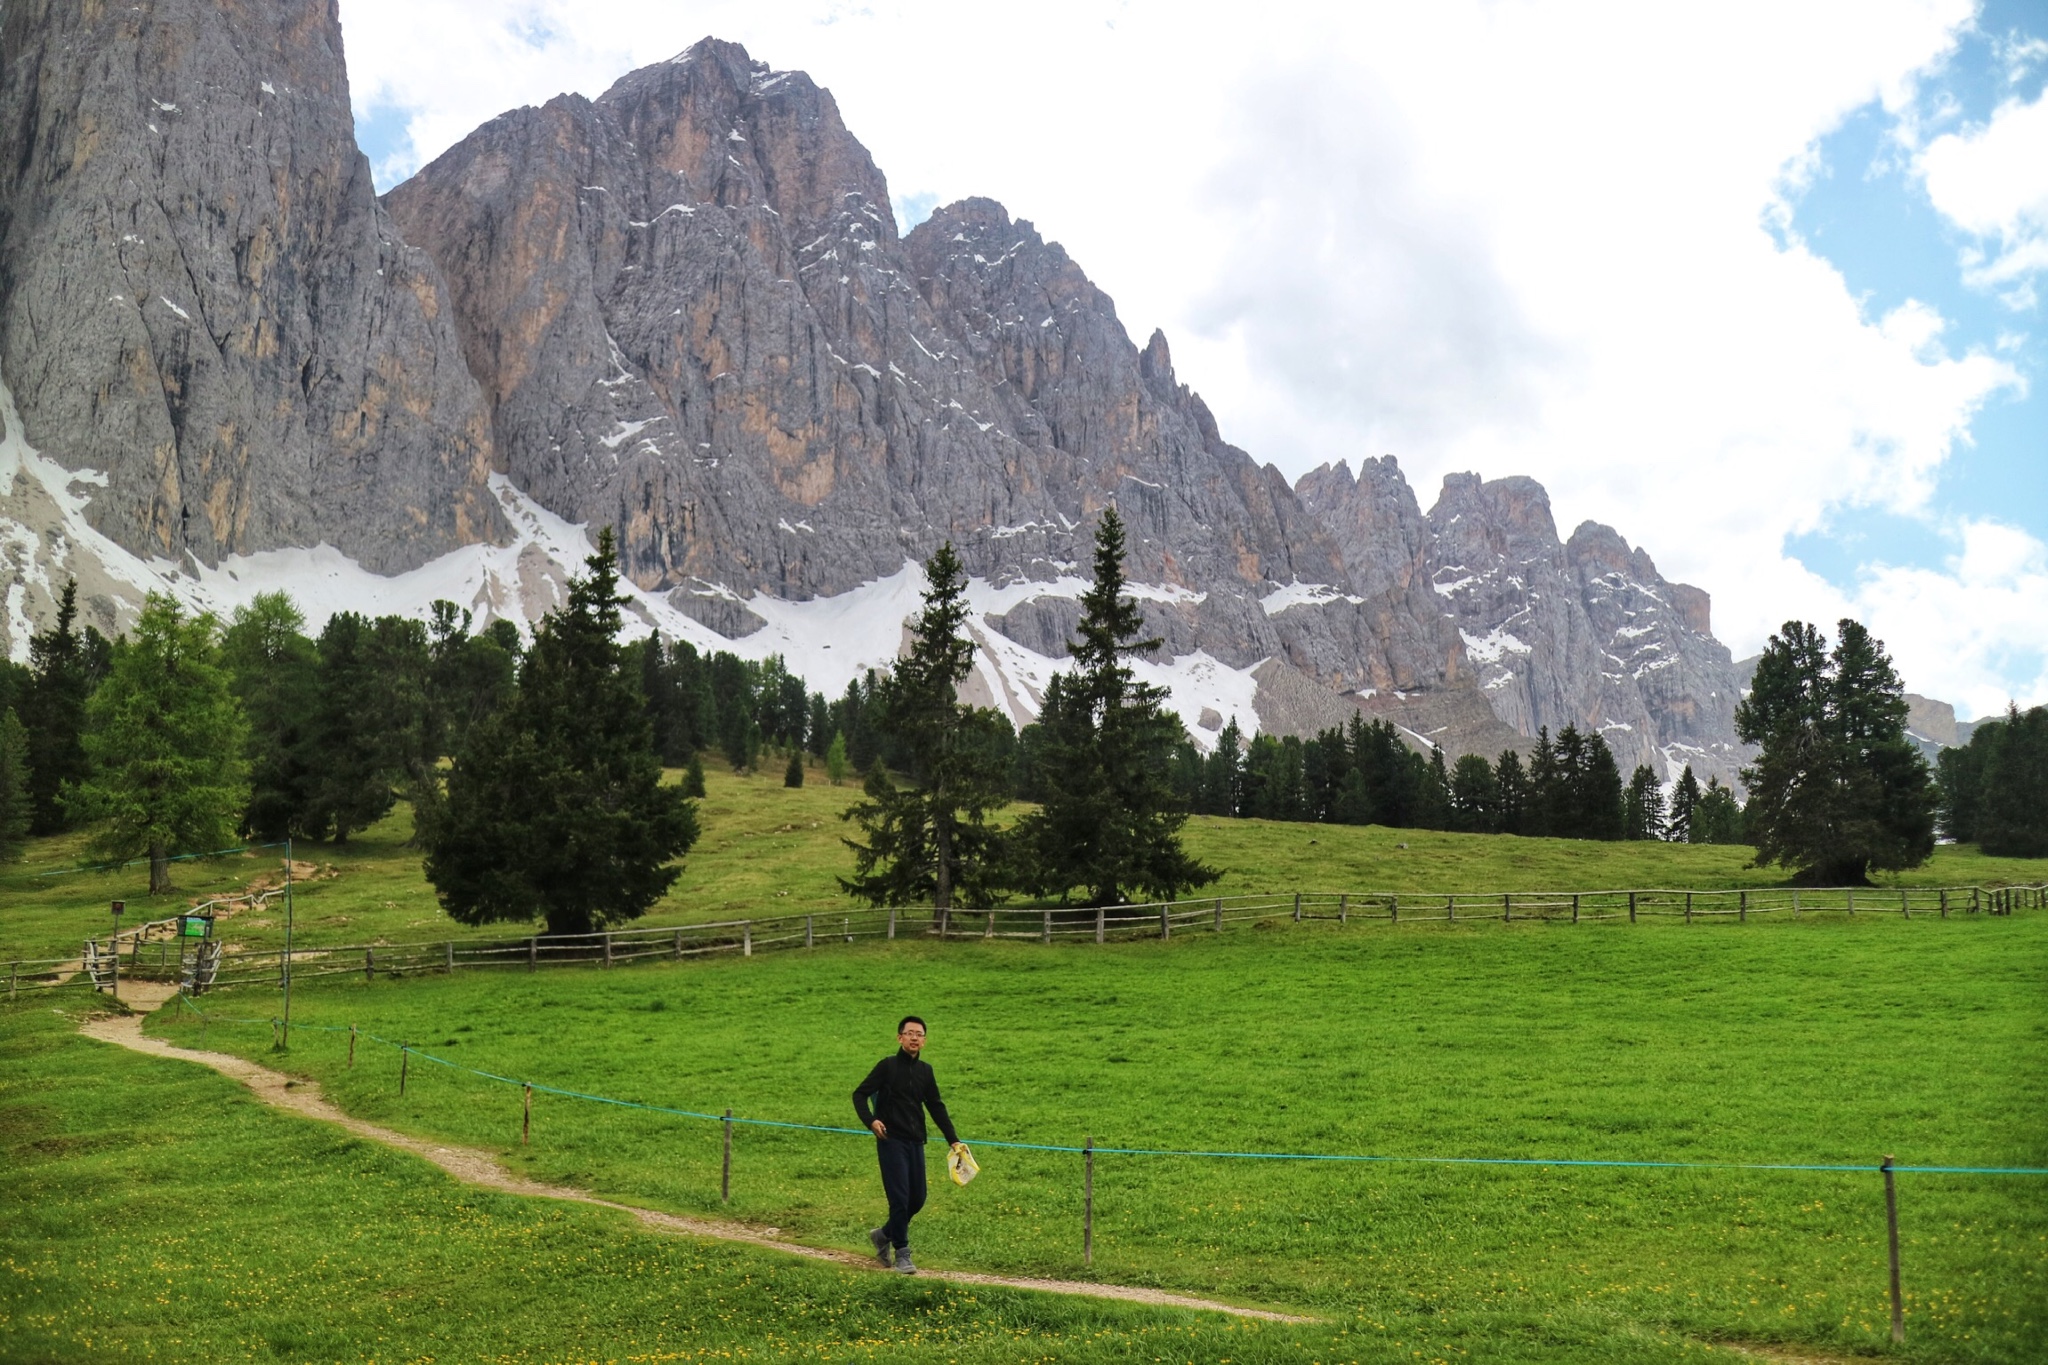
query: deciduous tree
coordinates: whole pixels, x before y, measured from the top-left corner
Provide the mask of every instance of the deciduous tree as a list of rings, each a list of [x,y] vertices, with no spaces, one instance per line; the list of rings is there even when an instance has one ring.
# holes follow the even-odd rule
[[[169,860],[175,853],[218,849],[231,841],[248,799],[247,724],[218,655],[218,626],[211,614],[187,617],[173,598],[151,593],[131,635],[114,646],[111,670],[88,702],[83,744],[90,766],[88,777],[65,791],[66,808],[77,819],[99,824],[92,843],[97,855],[116,861],[146,855],[150,864],[150,894],[170,892]]]

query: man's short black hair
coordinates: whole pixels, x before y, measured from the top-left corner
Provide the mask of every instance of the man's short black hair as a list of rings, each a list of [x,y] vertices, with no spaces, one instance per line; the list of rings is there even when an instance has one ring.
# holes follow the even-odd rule
[[[925,1022],[921,1017],[910,1015],[903,1018],[899,1023],[898,1030],[899,1036],[909,1024],[916,1023],[922,1028],[927,1028]]]

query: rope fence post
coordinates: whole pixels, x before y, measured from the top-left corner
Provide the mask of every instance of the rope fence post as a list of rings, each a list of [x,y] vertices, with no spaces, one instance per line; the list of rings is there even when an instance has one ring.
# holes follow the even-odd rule
[[[405,1097],[409,1067],[409,1044],[401,1043],[401,1071],[399,1091],[400,1097]]]
[[[730,1179],[731,1175],[733,1119],[731,1107],[726,1107],[723,1117],[723,1151],[721,1193],[721,1202],[730,1204]]]
[[[1084,1266],[1092,1266],[1092,1247],[1093,1175],[1094,1153],[1091,1134],[1084,1139],[1084,1226],[1083,1230],[1084,1252]]]
[[[347,1068],[353,1069],[355,1062],[355,1056],[357,1037],[357,1028],[352,1023],[349,1028],[349,1042]]]
[[[1904,1343],[1904,1333],[1897,1209],[1893,1155],[1887,1154],[1884,1158],[1882,1168],[1884,1179],[1888,1230],[1891,1310],[1891,1338],[1894,1343]]]
[[[530,1135],[533,1088],[531,1083],[525,1083],[523,1087],[522,1146],[530,1145]]]

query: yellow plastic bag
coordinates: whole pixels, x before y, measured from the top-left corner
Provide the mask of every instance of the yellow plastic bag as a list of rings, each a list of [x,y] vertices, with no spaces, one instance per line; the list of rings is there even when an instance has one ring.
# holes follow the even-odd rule
[[[955,1143],[950,1148],[947,1158],[947,1167],[949,1176],[955,1184],[964,1186],[974,1179],[979,1172],[979,1167],[971,1152],[964,1143]]]

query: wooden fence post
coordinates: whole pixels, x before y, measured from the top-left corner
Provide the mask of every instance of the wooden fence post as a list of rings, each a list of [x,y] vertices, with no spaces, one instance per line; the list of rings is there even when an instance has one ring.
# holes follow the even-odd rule
[[[1104,906],[1097,906],[1096,910],[1095,939],[1096,943],[1101,944],[1105,942],[1106,932],[1106,914]]]
[[[349,1030],[349,1044],[347,1065],[348,1069],[353,1069],[355,1061],[355,1055],[357,1039],[357,1027],[351,1023]]]
[[[1339,909],[1339,925],[1348,923],[1348,894],[1340,894]]]
[[[1637,922],[1637,893],[1633,890],[1629,892],[1629,919],[1631,923]]]
[[[753,952],[751,926],[750,920],[743,923],[743,956],[751,956]]]
[[[804,938],[805,946],[808,950],[814,946],[814,916],[805,915],[805,931]]]
[[[1940,904],[1939,909],[1940,917],[1944,919],[1948,916],[1948,890],[1944,887],[1940,892]]]
[[[529,936],[528,964],[530,973],[537,970],[537,936]]]
[[[401,1058],[400,1097],[405,1097],[409,1067],[409,1044],[401,1043]]]
[[[373,980],[374,966],[374,948],[365,948],[365,963],[364,967],[366,984]]]
[[[1974,885],[1971,889],[1971,902],[1969,914],[1979,913],[1980,897],[1981,888]]]
[[[674,933],[673,940],[673,957],[678,960],[682,955],[682,931],[679,927]]]
[[[531,1083],[526,1083],[523,1088],[522,1146],[530,1145],[530,1134],[533,1088]]]
[[[1580,905],[1580,893],[1573,893],[1572,898],[1572,923],[1576,925],[1579,921]]]
[[[1901,888],[1901,904],[1902,916],[1910,920],[1909,894],[1906,889]]]
[[[1884,1159],[1882,1167],[1884,1178],[1888,1229],[1891,1309],[1891,1338],[1894,1343],[1903,1343],[1904,1335],[1897,1211],[1894,1171],[1894,1157],[1888,1154]]]
[[[1170,912],[1167,905],[1161,904],[1160,911],[1161,934],[1162,940],[1170,939]]]
[[[1746,923],[1747,907],[1747,892],[1744,890],[1739,893],[1739,922]]]
[[[1851,916],[1855,914],[1854,888],[1846,888],[1846,901],[1847,913]]]
[[[985,914],[983,939],[988,940],[993,938],[994,912],[992,908]]]
[[[603,966],[608,970],[613,964],[613,953],[612,934],[607,931],[602,935],[603,957]]]
[[[1300,923],[1302,916],[1301,902],[1302,900],[1301,893],[1297,891],[1294,896],[1293,918],[1296,923]]]
[[[445,970],[452,974],[455,967],[455,946],[451,940],[445,944]]]
[[[1213,931],[1219,933],[1223,931],[1223,919],[1224,901],[1222,897],[1217,897],[1214,906],[1214,920]]]
[[[729,1203],[732,1153],[732,1110],[728,1106],[723,1113],[723,1149],[721,1199],[723,1203]]]
[[[1504,922],[1511,922],[1511,893],[1503,893],[1503,918]]]
[[[19,961],[11,963],[10,972],[9,999],[10,1005],[15,1004],[17,988]]]
[[[1685,900],[1685,910],[1684,914],[1685,922],[1689,925],[1692,919],[1693,905],[1693,893],[1687,890]]]
[[[1048,908],[1043,911],[1042,930],[1042,943],[1049,945],[1052,940],[1052,910]]]
[[[1398,892],[1389,898],[1390,923],[1398,924]]]
[[[1092,1220],[1093,1162],[1094,1152],[1091,1134],[1084,1139],[1084,1265],[1092,1265]]]
[[[897,921],[897,908],[893,906],[888,909],[887,934],[887,939],[892,940],[896,937]]]
[[[1799,892],[1796,887],[1792,892],[1792,911],[1797,919],[1801,909],[1800,905]]]
[[[850,943],[854,941],[854,934],[850,927],[850,916],[842,917],[842,928],[843,938],[845,942]]]

